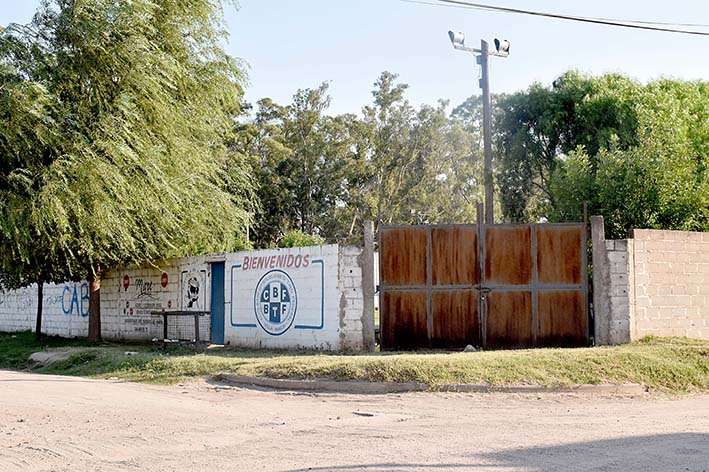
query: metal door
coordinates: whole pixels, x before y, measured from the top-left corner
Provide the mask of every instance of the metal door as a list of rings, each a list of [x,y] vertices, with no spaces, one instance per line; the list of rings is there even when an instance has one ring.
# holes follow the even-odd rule
[[[477,225],[381,227],[379,236],[382,349],[457,348],[470,344],[493,348],[516,348],[542,346],[580,346],[588,343],[588,312],[585,226],[581,224]]]
[[[211,340],[212,344],[224,344],[225,314],[225,298],[224,294],[225,286],[225,266],[224,262],[215,262],[211,264],[211,320],[210,324]]]
[[[484,235],[482,247],[484,266],[481,288],[483,295],[483,345],[487,348],[513,348],[559,346],[582,346],[588,343],[588,319],[587,302],[586,237],[584,224],[538,224],[534,225],[493,225],[484,227]]]

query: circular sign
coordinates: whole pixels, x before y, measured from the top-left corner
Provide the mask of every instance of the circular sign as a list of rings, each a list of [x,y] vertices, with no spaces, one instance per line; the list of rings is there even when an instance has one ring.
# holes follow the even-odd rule
[[[128,291],[126,290],[129,288],[130,284],[130,277],[126,274],[123,279],[123,284],[124,290]]]
[[[275,336],[282,335],[291,327],[294,321],[297,307],[297,295],[295,286],[290,276],[281,270],[276,269],[268,272],[258,281],[254,296],[254,306],[256,318],[259,324],[266,333]]]
[[[168,274],[166,273],[162,273],[161,278],[161,285],[164,289],[168,284]]]

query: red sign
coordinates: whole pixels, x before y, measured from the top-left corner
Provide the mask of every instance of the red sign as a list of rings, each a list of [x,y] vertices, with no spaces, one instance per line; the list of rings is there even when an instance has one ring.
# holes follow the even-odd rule
[[[168,274],[166,273],[162,273],[161,280],[161,285],[164,289],[168,284]]]
[[[129,288],[130,284],[130,279],[128,275],[126,274],[123,279],[123,284],[124,290],[128,291],[126,290]]]

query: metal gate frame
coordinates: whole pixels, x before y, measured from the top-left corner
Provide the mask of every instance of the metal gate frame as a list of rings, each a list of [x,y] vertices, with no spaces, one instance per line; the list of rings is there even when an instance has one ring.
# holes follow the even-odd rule
[[[479,214],[477,224],[409,225],[382,226],[378,232],[380,283],[378,287],[379,296],[381,344],[383,349],[393,349],[399,346],[387,346],[383,326],[386,315],[384,298],[387,291],[413,291],[426,293],[426,322],[428,345],[419,347],[432,348],[433,320],[431,301],[434,291],[458,291],[471,290],[477,294],[478,303],[479,331],[478,335],[483,349],[489,346],[487,336],[489,312],[489,295],[500,292],[529,292],[531,297],[532,323],[532,341],[530,347],[538,347],[539,325],[539,293],[565,291],[581,291],[583,298],[585,329],[585,343],[590,339],[590,313],[588,289],[588,278],[587,229],[584,223],[499,224],[485,225]],[[432,228],[469,228],[477,226],[477,257],[479,276],[479,284],[451,285],[432,285]],[[487,245],[486,240],[487,228],[499,229],[510,228],[529,228],[531,240],[532,279],[530,284],[500,284],[486,280]],[[382,232],[387,230],[406,229],[421,228],[426,230],[426,285],[385,285],[382,281]],[[537,229],[546,227],[578,227],[582,229],[580,253],[581,257],[581,284],[543,283],[539,281]]]

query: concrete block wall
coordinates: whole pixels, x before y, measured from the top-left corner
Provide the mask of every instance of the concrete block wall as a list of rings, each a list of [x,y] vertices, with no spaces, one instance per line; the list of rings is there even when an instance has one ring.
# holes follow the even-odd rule
[[[242,252],[227,255],[225,267],[225,341],[228,345],[256,348],[296,349],[301,348],[320,349],[330,351],[371,349],[369,338],[373,339],[373,305],[365,317],[364,278],[371,281],[373,295],[373,276],[365,277],[363,249],[336,245]]]
[[[163,339],[163,317],[149,314],[154,310],[182,310],[209,311],[210,267],[203,256],[170,260],[136,268],[114,270],[104,275],[101,286],[102,337],[109,340],[149,341],[155,338]],[[45,334],[69,337],[84,337],[88,336],[89,291],[87,281],[59,284],[45,284],[43,291],[43,318],[42,327]],[[37,302],[36,283],[28,287],[8,292],[0,291],[0,331],[15,332],[35,329]],[[194,339],[194,318],[181,317],[169,319],[168,337],[179,339]],[[210,339],[210,316],[205,316],[200,319],[200,339],[206,342]]]
[[[341,337],[342,341],[341,348],[349,350],[362,350],[373,351],[375,347],[374,329],[375,329],[374,311],[376,299],[375,295],[378,273],[377,261],[374,251],[374,227],[372,222],[366,222],[364,226],[364,248],[345,246],[340,247],[339,264],[339,274],[341,299],[340,303]]]
[[[592,257],[593,279],[594,340],[597,345],[620,344],[630,342],[630,330],[632,322],[633,296],[632,279],[632,241],[626,240],[605,240],[605,234],[603,221],[601,217],[591,217],[593,252]]]
[[[365,229],[365,248],[331,245],[243,252],[167,260],[144,266],[114,270],[104,275],[101,282],[101,317],[103,338],[110,340],[148,341],[163,338],[163,318],[152,311],[211,311],[211,262],[225,262],[224,290],[224,341],[233,346],[260,348],[301,348],[331,350],[374,350],[374,235],[371,223]],[[88,336],[89,283],[84,282],[44,286],[44,332],[62,336]],[[0,332],[34,330],[36,311],[36,286],[0,293]],[[194,339],[194,317],[168,317],[168,338]],[[211,315],[200,318],[200,340],[210,341]]]
[[[602,217],[592,217],[594,311],[596,344],[621,344],[650,335],[661,336],[674,336],[709,339],[709,233],[650,230],[634,230],[633,238],[625,240],[605,240]]]
[[[210,267],[203,256],[186,258],[174,259],[140,267],[112,271],[104,276],[101,289],[102,334],[105,339],[144,341],[163,338],[163,320],[161,316],[151,315],[151,311],[210,311]],[[190,317],[169,317],[168,322],[168,338],[192,340],[194,337],[194,320]],[[209,341],[210,316],[202,316],[200,320],[200,340]]]
[[[363,279],[361,260],[363,252],[361,248],[346,246],[342,246],[339,252],[339,261],[338,290],[340,294],[339,312],[340,348],[348,350],[361,350],[365,348],[364,340],[362,335],[365,321],[363,319],[364,308]]]
[[[662,336],[684,336],[692,338],[709,339],[709,233],[685,232],[679,231],[635,230],[633,234],[634,242],[635,310],[634,314],[635,322],[634,330],[631,334],[634,339],[649,335]]]
[[[631,314],[634,302],[632,296],[632,267],[633,255],[632,250],[633,240],[605,240],[608,262],[609,304],[611,316],[607,324],[609,344],[622,344],[630,341]]]
[[[88,300],[89,296],[88,285],[87,281],[80,281],[61,284],[44,284],[43,291],[43,318],[42,325],[44,333],[69,337],[85,337],[88,333]],[[0,291],[0,331],[15,332],[31,330],[35,329],[37,305],[37,284],[13,291]]]

